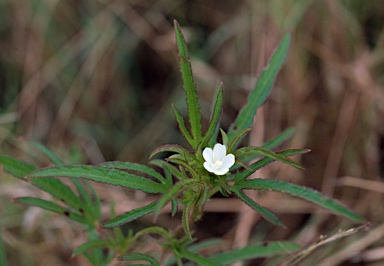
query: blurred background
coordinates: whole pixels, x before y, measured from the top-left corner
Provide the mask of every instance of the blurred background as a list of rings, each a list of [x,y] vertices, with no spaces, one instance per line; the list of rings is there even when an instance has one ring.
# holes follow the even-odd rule
[[[313,151],[298,159],[307,170],[302,171],[277,163],[267,167],[257,177],[285,180],[317,189],[350,207],[371,222],[370,229],[336,241],[318,249],[305,260],[304,265],[384,265],[383,195],[384,147],[384,96],[383,85],[384,51],[384,6],[381,0],[362,1],[358,0],[333,1],[307,0],[262,1],[250,0],[195,0],[187,1],[157,0],[37,0],[23,1],[1,0],[0,5],[0,152],[42,166],[49,166],[50,162],[24,140],[34,140],[45,144],[68,163],[96,164],[108,160],[117,160],[147,163],[149,154],[154,148],[167,143],[184,144],[173,115],[172,103],[186,115],[185,97],[182,89],[173,26],[174,18],[182,27],[190,50],[192,66],[205,125],[208,123],[214,90],[219,81],[223,81],[225,90],[222,126],[226,130],[243,105],[258,76],[285,33],[291,32],[292,40],[287,60],[279,74],[270,98],[257,114],[254,127],[247,141],[254,145],[259,145],[289,128],[296,128],[293,137],[277,149],[292,148],[308,148]],[[195,230],[200,238],[224,237],[230,247],[239,247],[252,242],[270,240],[291,240],[304,246],[318,240],[320,235],[329,234],[356,226],[346,219],[334,216],[304,202],[273,193],[255,195],[260,203],[278,214],[288,228],[282,229],[270,225],[235,199],[215,199],[207,207],[207,214]],[[81,257],[71,258],[72,251],[85,240],[81,226],[39,209],[12,204],[10,199],[20,196],[45,196],[41,191],[0,172],[0,226],[2,242],[9,265],[88,265]],[[147,198],[142,194],[95,184],[105,203],[115,200],[117,214],[142,205]],[[274,261],[259,260],[249,265],[268,265]],[[160,223],[177,224],[166,217]]]

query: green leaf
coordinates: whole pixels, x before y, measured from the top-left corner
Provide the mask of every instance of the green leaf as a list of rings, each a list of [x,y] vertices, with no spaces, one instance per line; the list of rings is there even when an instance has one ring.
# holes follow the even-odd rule
[[[192,136],[194,140],[193,148],[196,149],[201,140],[201,115],[199,109],[198,99],[192,73],[190,62],[189,54],[182,31],[177,21],[175,19],[174,24],[176,35],[177,46],[179,53],[179,62],[183,81],[183,85],[186,93],[187,103],[189,115],[189,120],[191,127]]]
[[[150,159],[155,155],[162,152],[172,152],[180,154],[184,156],[185,157],[191,156],[189,152],[184,148],[178,145],[174,144],[165,144],[167,145],[163,145],[155,149],[150,155]]]
[[[173,104],[173,108],[177,122],[178,122],[178,126],[180,131],[186,140],[189,145],[193,148],[195,146],[195,142],[193,138],[191,136],[185,125],[184,120],[181,114],[175,106]]]
[[[9,265],[7,261],[7,257],[4,243],[3,238],[0,234],[0,266],[5,266]],[[0,229],[1,230],[2,230],[1,226]]]
[[[178,202],[176,198],[173,198],[171,202],[171,215],[173,218],[176,214],[178,209]]]
[[[220,128],[220,132],[222,137],[222,142],[224,143],[221,143],[227,147],[228,147],[228,145],[229,141],[228,136],[225,131]]]
[[[86,223],[85,219],[80,215],[73,212],[72,211],[65,208],[50,201],[32,197],[20,197],[13,200],[16,202],[21,203],[27,205],[39,207],[44,209],[50,211],[66,216],[72,219],[81,223]]]
[[[215,246],[219,246],[223,245],[225,241],[221,239],[207,239],[209,240],[204,240],[192,245],[188,246],[186,249],[186,250],[195,254],[199,251],[203,249]],[[176,263],[176,259],[174,256],[170,258],[164,263],[164,266],[168,266],[173,265]],[[188,264],[187,264],[185,265],[190,265]]]
[[[190,228],[190,214],[191,208],[193,204],[192,202],[189,202],[185,204],[184,207],[182,214],[182,223],[184,230],[186,234],[189,239],[192,239],[192,236]]]
[[[301,247],[295,243],[287,242],[267,242],[263,243],[250,245],[239,249],[225,252],[211,257],[209,258],[217,263],[222,266],[231,264],[240,261],[258,258],[262,258],[275,255],[282,254],[292,253],[298,251]]]
[[[65,163],[58,157],[58,156],[45,146],[43,144],[33,141],[29,141],[30,143],[44,153],[55,165],[60,165]]]
[[[275,161],[277,161],[276,160],[270,157],[265,157],[252,164],[247,168],[240,173],[237,173],[235,177],[235,183],[242,181],[261,168]],[[309,152],[309,150],[297,149],[292,149],[283,151],[275,153],[286,157],[289,156],[297,155],[302,154]]]
[[[91,249],[107,247],[109,247],[112,245],[111,241],[107,240],[92,240],[83,244],[76,248],[76,250],[72,253],[72,257],[76,256],[77,255],[82,254],[88,250]]]
[[[158,226],[151,226],[153,227],[148,227],[142,230],[141,230],[135,234],[134,238],[137,239],[142,236],[144,235],[151,234],[157,234],[166,239],[168,239],[172,236],[170,236],[170,232],[163,228]]]
[[[168,157],[168,161],[179,165],[180,166],[184,167],[186,169],[196,178],[200,175],[195,171],[194,167],[190,164],[190,160],[189,162],[187,161],[174,156],[173,156],[169,158]]]
[[[227,153],[231,153],[238,145],[240,140],[252,129],[250,128],[246,128],[238,133],[232,140],[228,145],[228,149]]]
[[[137,219],[154,211],[155,206],[157,205],[157,201],[155,201],[143,207],[138,208],[122,214],[110,220],[102,225],[103,228],[111,228],[119,226]]]
[[[228,134],[230,141],[241,131],[252,126],[255,114],[257,110],[265,101],[269,95],[274,81],[278,72],[282,66],[285,60],[288,50],[290,42],[290,35],[291,34],[287,33],[272,56],[267,67],[263,71],[259,77],[255,86],[248,97],[247,103],[240,112],[234,123],[230,126]]]
[[[285,226],[271,211],[266,208],[261,206],[255,202],[250,198],[243,193],[242,191],[232,187],[231,190],[245,203],[260,214],[263,217],[268,221],[275,225],[285,227]]]
[[[140,260],[146,261],[150,263],[150,265],[155,266],[160,266],[159,262],[153,257],[145,254],[139,253],[132,253],[128,254],[125,254],[117,258],[122,261]]]
[[[262,148],[258,147],[244,147],[239,149],[234,152],[233,153],[236,158],[239,158],[243,156],[255,155],[259,156],[263,156],[267,157],[283,162],[300,169],[304,168],[297,163],[289,159],[284,156]]]
[[[180,179],[180,178],[182,175],[182,173],[173,165],[163,160],[157,159],[149,161],[151,162],[149,163],[164,169],[165,171],[165,168],[169,169],[173,176],[174,176]],[[167,182],[171,181],[173,180],[169,180]],[[171,185],[173,184],[171,183],[170,183]],[[167,187],[169,187],[168,184]]]
[[[165,178],[165,182],[166,186],[168,189],[172,187],[173,183],[173,180],[171,171],[169,165],[165,164],[164,163],[163,167]]]
[[[25,180],[25,177],[30,173],[36,169],[37,167],[34,166],[16,159],[10,156],[0,154],[0,166],[1,164],[3,170],[8,173],[20,179]]]
[[[199,254],[196,254],[185,249],[180,251],[180,255],[184,258],[197,263],[197,265],[212,266],[219,266],[222,264],[219,264],[207,258],[206,258]]]
[[[274,138],[270,140],[262,145],[262,148],[270,150],[273,149],[281,144],[286,140],[293,135],[294,131],[295,131],[294,128],[289,128]]]
[[[159,213],[164,206],[181,192],[182,189],[181,189],[185,184],[181,182],[177,182],[172,188],[167,191],[164,196],[159,199],[157,204],[154,210],[154,213],[155,219]]]
[[[114,168],[128,170],[135,171],[140,173],[144,173],[152,177],[165,184],[166,181],[164,177],[153,169],[144,165],[135,163],[128,162],[114,161],[110,161],[112,162],[108,162],[100,164],[97,166],[108,168]]]
[[[219,134],[220,128],[220,123],[218,123],[217,127],[216,127],[213,135],[207,144],[208,147],[213,147],[217,142],[217,138]]]
[[[95,217],[98,217],[99,220],[101,216],[101,204],[99,195],[97,193],[91,184],[88,183],[90,182],[85,182],[85,186],[87,187],[89,192],[92,199],[94,212],[95,213]]]
[[[28,179],[32,184],[47,192],[56,198],[62,201],[69,206],[76,210],[80,212],[84,212],[84,208],[85,204],[81,200],[68,186],[61,181],[55,178],[49,177],[42,177],[44,178],[32,179]]]
[[[164,194],[166,190],[165,186],[156,182],[139,176],[114,169],[109,169],[87,165],[69,165],[67,166],[59,166],[41,169],[34,172],[30,174],[30,177],[49,177],[53,176],[74,177],[78,177],[109,184],[114,185],[131,188],[132,189],[140,190],[147,193],[153,193],[155,194],[160,193]]]
[[[343,216],[357,222],[363,222],[366,220],[355,213],[332,199],[327,197],[319,192],[310,188],[305,187],[296,185],[288,182],[277,180],[270,180],[257,178],[257,179],[248,180],[244,180],[240,182],[235,185],[235,189],[242,189],[265,190],[274,191],[286,193],[291,195],[297,197],[301,198],[318,205],[335,213]]]
[[[202,144],[202,148],[206,147],[214,135],[217,127],[218,127],[221,114],[222,107],[223,101],[223,83],[221,82],[217,89],[215,99],[213,111],[211,119],[206,133],[203,139]]]
[[[75,186],[76,187],[81,199],[83,199],[84,203],[85,204],[82,204],[85,215],[91,215],[92,220],[98,220],[100,217],[100,205],[95,203],[90,196],[85,188],[83,183],[79,180],[75,178],[71,178],[71,181]],[[30,141],[31,144],[41,151],[56,165],[61,165],[65,163],[58,157],[58,156],[45,146],[42,144],[34,141]]]
[[[84,210],[84,204],[81,200],[69,187],[59,180],[52,178],[26,179],[24,178],[35,170],[37,168],[34,166],[18,160],[12,157],[4,155],[0,155],[0,163],[5,171],[20,179],[30,181],[34,185],[47,192],[56,198],[62,201],[69,206],[80,212]]]
[[[99,220],[100,218],[100,207],[99,202],[95,199],[94,201],[92,198],[90,194],[89,194],[84,186],[80,180],[75,178],[71,178],[71,180],[76,187],[81,199],[83,200],[84,204],[84,213],[86,216],[90,216],[92,220]]]

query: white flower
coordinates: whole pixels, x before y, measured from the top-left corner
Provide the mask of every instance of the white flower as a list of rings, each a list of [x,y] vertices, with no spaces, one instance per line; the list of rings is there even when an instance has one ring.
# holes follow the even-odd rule
[[[226,154],[226,146],[218,143],[214,146],[213,150],[210,148],[205,148],[203,152],[203,156],[205,160],[204,164],[203,165],[206,170],[217,175],[222,175],[226,174],[229,170],[229,168],[233,166],[235,162],[235,156],[232,154]]]

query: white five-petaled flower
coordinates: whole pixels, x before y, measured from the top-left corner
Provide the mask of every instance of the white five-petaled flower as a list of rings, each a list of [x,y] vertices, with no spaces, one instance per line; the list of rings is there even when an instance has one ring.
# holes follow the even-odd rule
[[[222,175],[226,174],[229,170],[229,168],[233,166],[235,162],[235,156],[232,154],[226,154],[227,151],[226,146],[218,143],[216,143],[213,149],[209,148],[205,148],[203,152],[203,156],[205,160],[204,164],[203,165],[206,170],[217,175]]]

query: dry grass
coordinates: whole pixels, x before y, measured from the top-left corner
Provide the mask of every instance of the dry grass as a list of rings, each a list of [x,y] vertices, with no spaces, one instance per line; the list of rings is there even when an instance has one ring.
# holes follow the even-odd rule
[[[177,131],[171,109],[171,102],[184,109],[172,24],[176,18],[184,28],[192,56],[192,64],[204,115],[207,120],[213,89],[218,80],[223,80],[225,88],[225,109],[222,120],[225,129],[242,106],[259,73],[285,32],[290,31],[293,37],[288,59],[278,78],[270,99],[258,113],[249,141],[256,146],[289,127],[296,127],[295,135],[283,147],[308,148],[313,151],[300,159],[307,170],[301,171],[279,164],[269,165],[258,177],[282,179],[315,188],[351,207],[371,222],[371,228],[332,242],[311,252],[304,260],[302,265],[378,265],[384,264],[383,239],[383,138],[384,93],[382,85],[382,69],[384,65],[384,7],[380,0],[364,1],[250,1],[173,1],[169,0],[149,1],[103,0],[95,1],[18,1],[4,0],[0,5],[0,65],[1,97],[0,134],[1,152],[44,166],[49,162],[24,142],[13,138],[18,135],[45,143],[69,163],[97,163],[107,160],[126,160],[145,163],[151,150],[164,143],[184,143]],[[262,204],[277,212],[288,228],[282,229],[270,226],[249,209],[230,199],[214,199],[207,208],[207,215],[196,230],[203,237],[223,236],[234,247],[245,245],[249,241],[290,239],[302,245],[310,245],[322,235],[330,235],[357,226],[307,204],[275,194],[254,195]],[[10,265],[86,265],[82,258],[69,259],[73,249],[85,239],[79,226],[42,211],[9,204],[11,197],[40,194],[36,190],[2,174],[0,194],[2,236]],[[123,212],[142,204],[147,200],[140,192],[133,195],[120,189],[96,186],[105,200],[115,199],[117,212]],[[164,216],[164,224],[169,223]]]

